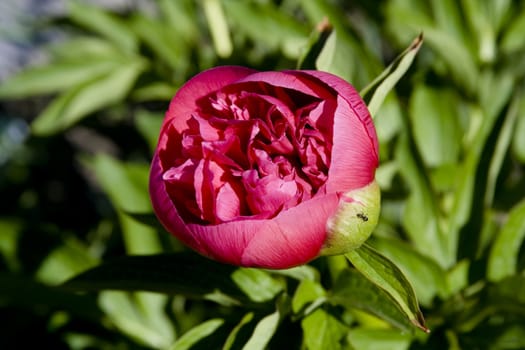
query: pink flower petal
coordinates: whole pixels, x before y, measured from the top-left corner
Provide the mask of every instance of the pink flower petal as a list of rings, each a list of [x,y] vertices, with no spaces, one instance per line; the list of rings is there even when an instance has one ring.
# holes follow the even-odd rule
[[[207,95],[212,92],[216,91],[229,84],[250,75],[256,71],[248,68],[236,66],[220,66],[201,72],[188,81],[183,87],[178,90],[171,102],[161,129],[161,133],[165,132],[168,125],[173,124],[176,129],[180,131],[186,128],[186,123],[197,108],[197,99]]]
[[[338,197],[335,193],[314,198],[282,212],[272,220],[266,220],[261,228],[248,244],[242,256],[242,265],[247,266],[271,268],[288,268],[306,263],[313,259],[317,256],[326,237],[326,223],[328,219],[336,210],[338,203]]]
[[[328,218],[336,210],[338,203],[338,197],[334,194],[314,198],[288,210],[282,212],[272,220],[247,220],[227,222],[217,225],[206,225],[189,224],[188,228],[192,231],[192,235],[203,244],[197,251],[202,254],[219,261],[241,266],[282,269],[304,264],[315,258],[318,254],[326,237],[326,223]]]
[[[161,168],[158,153],[155,153],[150,171],[149,188],[150,196],[154,210],[159,220],[167,231],[175,235],[184,243],[193,249],[199,251],[203,250],[200,242],[191,233],[177,211],[177,210],[166,190],[165,184],[163,178],[163,169]]]

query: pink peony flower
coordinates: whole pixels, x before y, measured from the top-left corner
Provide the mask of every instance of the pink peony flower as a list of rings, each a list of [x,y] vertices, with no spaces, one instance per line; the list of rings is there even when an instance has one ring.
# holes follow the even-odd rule
[[[320,255],[343,253],[359,246],[370,234],[376,224],[379,211],[379,191],[373,177],[378,163],[378,147],[376,133],[366,105],[352,86],[334,75],[317,71],[258,72],[244,67],[226,66],[210,69],[197,75],[181,87],[171,102],[161,129],[159,141],[151,167],[150,194],[155,212],[164,227],[189,247],[210,258],[235,265],[270,268],[287,268],[306,263]]]

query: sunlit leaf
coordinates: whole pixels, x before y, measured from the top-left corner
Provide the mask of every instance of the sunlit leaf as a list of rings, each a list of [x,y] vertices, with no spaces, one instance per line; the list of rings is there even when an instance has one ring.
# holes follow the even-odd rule
[[[54,100],[34,121],[32,125],[33,132],[38,135],[49,135],[63,130],[71,126],[90,114],[99,110],[110,106],[122,101],[131,88],[138,76],[144,68],[144,64],[140,61],[132,61],[116,69],[107,75],[76,87],[66,92]]]
[[[502,166],[510,145],[517,120],[520,115],[522,116],[525,111],[525,103],[523,103],[523,93],[517,93],[512,100],[509,107],[499,134],[488,170],[487,179],[487,183],[484,202],[487,207],[491,207],[496,190],[497,182]]]
[[[250,312],[243,316],[243,317],[230,333],[227,338],[223,346],[222,350],[226,350],[235,349],[235,346],[238,341],[237,337],[241,331],[248,324],[252,321],[254,317],[254,312]]]
[[[278,270],[266,270],[271,273],[271,274],[285,276],[301,281],[305,280],[318,281],[320,276],[319,275],[319,271],[313,267],[308,265],[301,265],[293,268]]]
[[[414,140],[426,165],[430,167],[435,167],[447,164],[456,163],[460,155],[461,143],[463,134],[458,117],[458,104],[457,97],[451,90],[439,89],[434,89],[419,83],[414,88],[413,93],[410,99],[410,118],[414,136]]]
[[[372,116],[375,117],[380,107],[387,95],[406,72],[411,65],[423,42],[423,36],[421,33],[409,46],[409,47],[394,60],[378,77],[363,89],[361,90],[360,94],[364,99]]]
[[[397,303],[386,291],[372,282],[356,270],[351,269],[347,269],[340,273],[339,277],[336,281],[328,300],[332,304],[344,306],[346,308],[351,309],[356,308],[367,312],[378,317],[399,329],[409,332],[413,329],[413,325]]]
[[[37,278],[41,281],[52,284],[61,283],[79,273],[89,268],[93,267],[98,263],[98,259],[90,255],[86,246],[73,237],[66,240],[63,245],[51,252],[41,264],[36,274]]]
[[[192,346],[197,343],[204,338],[212,334],[221,326],[222,326],[225,320],[219,319],[211,319],[200,324],[196,326],[181,336],[169,349],[176,350],[184,350],[191,349]]]
[[[521,11],[516,14],[517,16],[514,20],[510,22],[508,27],[504,33],[501,43],[501,48],[506,52],[510,52],[519,50],[525,48],[525,44],[522,39],[522,34],[525,30],[525,12]]]
[[[428,331],[417,301],[415,294],[411,285],[399,268],[389,260],[367,245],[364,245],[359,248],[346,254],[345,255],[356,268],[359,271],[367,278],[382,289],[386,291],[395,301],[407,318],[417,327],[425,331]]]
[[[285,55],[294,59],[299,57],[301,48],[307,41],[308,33],[305,27],[284,14],[271,4],[273,3],[260,4],[253,2],[248,2],[232,0],[223,0],[224,8],[227,17],[232,21],[234,26],[232,32],[242,33],[250,37],[257,42],[262,42],[274,49],[281,49]]]
[[[204,0],[202,3],[203,8],[208,24],[216,52],[219,57],[228,58],[232,53],[233,49],[233,45],[231,41],[229,27],[220,0]]]
[[[517,264],[521,246],[525,238],[525,201],[520,201],[509,213],[507,220],[501,229],[494,242],[490,252],[487,268],[487,277],[492,281],[497,281],[517,273]]]
[[[348,328],[334,317],[322,309],[319,309],[306,317],[300,322],[304,333],[303,337],[304,345],[309,349],[331,349],[335,350],[339,349],[343,349],[342,340],[348,331]]]
[[[358,327],[350,330],[348,337],[349,342],[355,349],[364,350],[408,350],[412,341],[412,338],[410,334],[398,332],[397,330],[387,329],[373,329],[362,327]]]
[[[308,41],[302,49],[302,52],[297,62],[296,69],[316,69],[316,61],[319,55],[324,48],[329,37],[331,37],[332,27],[327,20],[324,20],[317,24],[317,25],[310,35]]]
[[[453,256],[450,252],[451,248],[448,246],[447,237],[443,235],[438,224],[438,211],[431,187],[430,180],[424,169],[413,148],[410,147],[409,137],[405,135],[398,140],[395,151],[395,159],[397,163],[400,174],[407,183],[411,191],[409,196],[405,203],[402,220],[403,226],[414,245],[421,253],[433,258],[443,267],[451,265],[453,260]],[[434,248],[432,250],[426,249],[430,246]]]
[[[161,316],[165,307],[165,303],[164,296],[158,295],[152,295],[148,293],[136,293],[132,294],[113,291],[104,291],[99,296],[99,303],[106,315],[118,329],[140,343],[155,348],[165,348],[173,341],[173,330],[166,316]],[[149,310],[140,306],[140,301],[156,299],[157,303],[148,303]],[[157,316],[152,317],[153,313]]]
[[[431,305],[434,298],[438,295],[442,297],[446,296],[448,292],[448,287],[445,278],[445,271],[433,260],[421,254],[409,245],[401,241],[379,237],[375,237],[371,243],[374,248],[375,248],[391,260],[401,269],[413,286],[419,301],[424,305]]]
[[[149,146],[152,153],[155,149],[157,145],[161,125],[165,115],[158,113],[154,113],[144,110],[138,110],[135,116],[135,123],[138,130],[146,140]]]
[[[174,96],[177,89],[176,87],[170,84],[163,82],[156,82],[138,87],[134,89],[130,97],[135,101],[143,102],[144,101],[168,101]]]
[[[332,31],[329,35],[325,43],[323,48],[317,57],[315,64],[317,70],[329,72],[342,78],[349,82],[352,81],[356,67],[348,61],[349,57],[355,56],[354,51],[348,42],[344,41],[341,34],[336,31]]]
[[[148,194],[148,184],[149,164],[130,163],[126,164],[106,155],[100,154],[92,158],[83,160],[84,165],[93,171],[98,181],[117,210],[123,233],[124,242],[128,254],[153,254],[162,251],[155,227],[136,220],[131,213],[150,213],[152,210]]]
[[[112,71],[121,65],[121,61],[114,59],[101,59],[97,60],[84,60],[57,62],[43,66],[35,67],[27,69],[0,85],[0,98],[22,98],[36,95],[52,93],[75,87],[75,85],[98,79]]]
[[[276,297],[278,293],[283,290],[283,285],[275,279],[268,273],[260,269],[248,268],[239,268],[230,276],[233,280],[242,291],[254,302],[263,302],[268,301]]]
[[[154,52],[157,57],[162,60],[175,71],[181,70],[185,71],[189,62],[185,55],[187,54],[187,48],[184,42],[178,41],[176,35],[171,31],[171,27],[159,20],[142,15],[135,15],[131,22],[133,29],[150,49]]]
[[[127,25],[119,17],[101,9],[100,7],[91,6],[83,4],[79,1],[69,1],[69,18],[84,27],[100,34],[112,41],[115,44],[130,52],[136,51],[138,46],[138,42],[137,38]]]
[[[277,329],[278,324],[280,320],[280,316],[279,311],[275,311],[275,312],[266,316],[259,321],[254,330],[253,333],[247,342],[243,347],[243,350],[264,350],[274,334]]]
[[[292,311],[296,314],[303,310],[307,306],[319,299],[324,297],[326,293],[320,284],[309,280],[305,280],[300,283],[295,292],[292,299]]]
[[[91,158],[82,158],[83,164],[95,174],[97,180],[109,197],[114,206],[126,212],[136,213],[151,213],[152,209],[148,193],[148,186],[149,164],[145,163],[124,163],[113,157],[103,154],[99,154]]]

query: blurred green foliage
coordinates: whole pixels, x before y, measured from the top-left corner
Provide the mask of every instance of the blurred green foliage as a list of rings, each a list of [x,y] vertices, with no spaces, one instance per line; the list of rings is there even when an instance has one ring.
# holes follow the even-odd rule
[[[148,13],[131,8],[121,13],[70,0],[64,17],[37,24],[65,33],[65,38],[46,47],[47,63],[29,67],[0,83],[0,348],[31,348],[33,344],[52,349],[401,349],[525,349],[525,255],[523,251],[525,229],[525,3],[515,0],[355,0],[156,0]],[[178,87],[199,71],[216,65],[239,64],[262,70],[294,69],[300,60],[303,68],[315,68],[339,74],[362,91],[422,32],[425,40],[411,68],[374,114],[380,144],[381,164],[376,176],[383,192],[381,221],[370,243],[374,250],[358,251],[368,257],[349,256],[356,269],[369,271],[366,279],[342,257],[321,258],[308,265],[285,271],[236,269],[211,262],[188,252],[153,220],[147,190],[148,167],[164,111]],[[415,330],[409,321],[418,311],[406,284],[395,285],[404,274],[413,287],[431,334]],[[389,258],[393,278],[380,281],[376,265],[362,263],[384,259],[376,251]],[[327,20],[333,30],[324,33],[315,28]],[[95,266],[89,271],[62,285],[68,279]],[[123,257],[138,254],[151,257]]]

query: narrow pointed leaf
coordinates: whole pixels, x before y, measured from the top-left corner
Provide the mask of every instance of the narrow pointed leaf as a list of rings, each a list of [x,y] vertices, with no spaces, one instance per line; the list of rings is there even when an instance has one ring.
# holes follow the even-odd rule
[[[521,246],[525,238],[525,200],[523,200],[512,209],[509,213],[508,219],[497,236],[491,250],[489,255],[487,277],[492,281],[497,281],[517,273],[517,264]]]
[[[413,289],[411,285],[399,268],[388,259],[376,251],[365,244],[359,248],[345,255],[356,268],[359,271],[367,278],[382,289],[386,291],[395,301],[406,316],[415,326],[427,332],[424,319],[419,307],[417,299]]]
[[[172,345],[169,349],[176,350],[186,350],[191,349],[193,345],[197,343],[204,338],[212,334],[220,327],[224,324],[224,320],[220,319],[212,319],[198,325],[187,332]]]
[[[116,60],[102,59],[104,60],[89,60],[62,62],[58,62],[40,67],[29,68],[14,76],[0,85],[0,98],[23,98],[36,95],[54,93],[97,78],[110,72],[121,64]]]
[[[244,345],[243,350],[264,350],[274,334],[277,328],[280,318],[279,310],[269,315],[264,317],[256,326],[252,335],[246,344]]]
[[[145,65],[140,61],[132,61],[120,67],[108,75],[77,87],[64,93],[52,102],[35,120],[32,125],[32,129],[35,134],[43,136],[55,133],[63,130],[71,126],[90,114],[101,109],[112,105],[123,100]]]
[[[125,22],[115,15],[103,10],[99,7],[82,4],[80,1],[69,1],[69,18],[75,22],[88,29],[100,34],[125,50],[129,52],[135,52],[138,47],[138,39],[126,24]]]
[[[243,317],[239,322],[233,329],[229,335],[228,336],[222,348],[222,350],[229,350],[233,348],[233,349],[237,348],[233,346],[235,346],[238,340],[238,336],[242,329],[253,320],[254,314],[253,312],[250,312],[243,316]]]
[[[81,291],[117,290],[126,291],[149,291],[170,294],[181,294],[191,297],[204,298],[215,293],[222,293],[238,300],[247,299],[231,278],[231,274],[235,271],[235,267],[217,263],[192,253],[177,253],[175,254],[167,254],[140,256],[127,256],[110,261],[85,272],[64,283],[61,287],[68,290]]]
[[[412,324],[401,309],[395,300],[383,289],[376,285],[355,269],[346,269],[342,271],[337,279],[332,292],[328,300],[332,305],[339,305],[350,309],[355,308],[374,315],[400,330],[408,332],[414,329]]]
[[[380,75],[360,92],[361,95],[365,101],[372,116],[375,116],[386,96],[406,72],[411,65],[423,42],[423,36],[421,33],[409,46],[406,50],[397,57]]]

